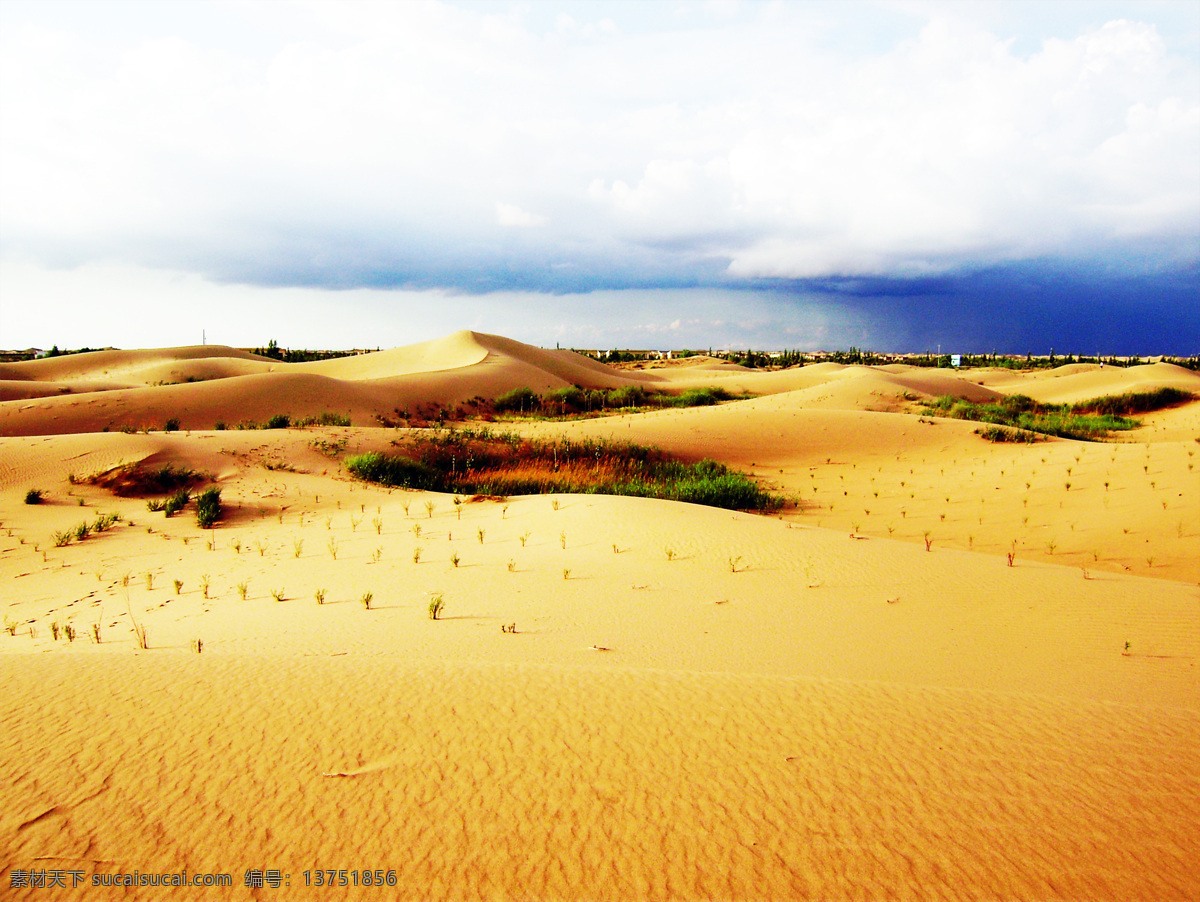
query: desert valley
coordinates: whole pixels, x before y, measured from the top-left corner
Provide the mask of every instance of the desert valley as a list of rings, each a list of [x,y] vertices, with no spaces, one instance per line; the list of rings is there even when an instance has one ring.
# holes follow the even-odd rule
[[[95,352],[0,365],[0,575],[4,580],[0,715],[0,897],[15,899],[1197,899],[1200,881],[1200,374],[1162,362],[1124,368],[1083,363],[1033,371],[818,364],[763,372],[704,357],[621,370],[577,354],[466,331],[426,343],[335,359],[291,364],[223,346]],[[775,499],[757,510],[571,490],[536,493],[405,488],[359,478],[347,464],[430,438],[462,443],[452,471],[471,473],[483,441],[552,448],[553,472],[596,473],[637,444],[687,464],[711,458]],[[988,442],[979,422],[948,416],[938,397],[982,405],[1021,395],[1047,405],[1170,390],[1176,401],[1097,441],[1047,436]],[[525,388],[540,398],[574,388],[639,397],[709,392],[708,403],[537,417],[498,413],[495,401]],[[229,873],[229,886],[100,886],[100,876]],[[196,497],[219,489],[220,512],[207,529],[197,521]],[[15,882],[16,872],[61,875],[58,889]],[[169,517],[163,501],[182,488],[187,504]]]

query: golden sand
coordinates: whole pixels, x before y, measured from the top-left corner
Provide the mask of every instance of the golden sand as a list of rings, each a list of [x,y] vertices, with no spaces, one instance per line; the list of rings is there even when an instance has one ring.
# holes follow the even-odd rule
[[[1200,393],[1200,376],[1169,366],[1074,368],[1030,374],[825,366],[764,374],[704,363],[634,373],[472,332],[350,359],[288,365],[219,347],[81,355],[0,367],[0,572],[5,581],[0,708],[0,898],[110,899],[1184,899],[1200,897],[1200,671],[1200,402],[1146,416],[1144,428],[1111,443],[987,444],[965,422],[923,417],[902,395],[1025,393],[1049,401],[1170,385]],[[718,386],[762,396],[714,407],[519,427],[529,433],[635,439],[690,457],[714,456],[801,500],[799,509],[768,517],[652,500],[571,495],[452,504],[450,497],[367,486],[349,479],[329,450],[385,449],[395,432],[367,425],[405,405],[457,403],[527,385],[539,391],[570,385]],[[214,531],[71,479],[137,461],[191,466],[214,475],[227,513]],[[215,432],[214,423],[330,411],[350,415],[354,427]],[[229,872],[230,888],[90,886],[93,876]],[[315,887],[317,869],[390,871],[394,886]],[[50,890],[12,886],[12,870],[83,872],[85,885]],[[53,534],[110,511],[125,518],[107,531],[55,548]],[[122,434],[119,426],[161,423],[180,417],[180,433]],[[279,870],[280,888],[246,889],[249,869]],[[435,594],[446,601],[442,620],[426,614]],[[47,492],[44,505],[22,503],[33,487]]]

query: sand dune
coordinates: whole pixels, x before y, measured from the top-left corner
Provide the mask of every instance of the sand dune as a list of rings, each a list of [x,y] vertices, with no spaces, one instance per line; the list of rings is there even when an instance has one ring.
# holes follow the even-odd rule
[[[41,899],[48,890],[9,886],[12,869],[75,869],[89,881],[119,872],[229,872],[231,887],[55,888],[63,899],[297,899],[1191,899],[1200,894],[1193,835],[1200,818],[1200,547],[1199,402],[1151,415],[1129,442],[989,445],[969,423],[910,414],[901,395],[1022,393],[1056,399],[1194,376],[1174,368],[1010,374],[821,365],[777,373],[738,372],[705,363],[634,372],[466,331],[423,345],[310,364],[159,352],[0,372],[7,385],[71,386],[71,395],[4,401],[0,415],[0,572],[7,584],[1,637],[0,858],[5,899]],[[512,427],[531,434],[629,439],[738,466],[801,504],[772,518],[647,499],[562,495],[453,503],[447,496],[366,486],[348,478],[340,461],[355,450],[388,450],[401,431],[369,427],[370,417],[528,386],[539,390],[571,385],[759,385],[762,397],[711,407]],[[218,529],[201,531],[189,511],[170,518],[88,483],[85,477],[131,464],[185,466],[210,474],[227,506]],[[326,411],[349,413],[354,427],[211,431],[194,424]],[[322,868],[391,870],[395,886],[316,887],[314,873]],[[220,379],[163,386],[137,381],[184,364],[229,368]],[[109,530],[58,546],[52,537],[109,511],[122,516]],[[254,893],[243,885],[247,869],[279,869],[284,886]],[[176,414],[185,431],[124,434],[110,424],[159,423]],[[446,602],[443,620],[426,615],[435,594]],[[110,376],[124,387],[77,391]],[[138,649],[133,626],[146,628],[149,648]],[[36,486],[45,503],[23,503]]]

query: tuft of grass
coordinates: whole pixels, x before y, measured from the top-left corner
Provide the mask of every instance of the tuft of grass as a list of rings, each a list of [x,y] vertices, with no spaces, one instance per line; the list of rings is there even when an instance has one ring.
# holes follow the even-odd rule
[[[175,595],[179,595],[181,591],[183,585],[182,581],[178,579],[174,579],[173,584]]]
[[[381,518],[377,516],[372,519],[372,523],[378,536],[382,534],[381,533],[383,522]]]
[[[373,593],[369,591],[363,593],[360,600],[365,610],[370,610],[373,599]]]
[[[198,654],[202,653],[203,647],[203,640],[197,637],[191,644],[193,651]]]
[[[665,554],[668,561],[672,561],[676,558],[676,553],[674,549],[668,546],[665,550]],[[614,544],[614,551],[616,550],[616,546]]]
[[[69,531],[56,531],[53,535],[53,540],[55,547],[63,547],[70,543],[73,533]]]
[[[727,561],[730,572],[735,573],[739,572],[740,566],[743,557],[739,555],[740,556],[730,556]]]
[[[8,635],[15,637],[19,623],[6,616],[4,620],[4,630],[10,634]]]
[[[455,551],[450,558],[452,565],[456,568],[458,567],[461,559]]]
[[[515,560],[511,559],[507,562],[507,569],[509,573],[516,572],[516,564]]]
[[[271,590],[271,595],[273,599],[277,602],[281,602],[285,600],[285,590],[282,588],[278,588],[280,589]]]
[[[413,551],[412,558],[414,564],[419,564],[422,553],[422,547],[415,547]]]
[[[431,620],[436,620],[440,619],[445,604],[444,599],[442,594],[436,594],[431,599],[428,606],[428,614]]]
[[[248,581],[244,581],[237,584],[237,589],[240,599],[244,601],[247,599],[248,591]]]
[[[317,589],[314,593],[315,600],[318,605],[323,605],[326,595],[326,590],[322,588],[321,589]]]
[[[209,598],[209,591],[211,583],[209,574],[205,573],[200,576],[200,583],[204,600]]]
[[[485,535],[485,530],[481,527],[477,529],[477,537],[480,544],[483,544]]]
[[[564,568],[562,572],[564,580],[568,580],[572,571],[568,568]]]
[[[337,558],[338,546],[336,539],[331,537],[328,541],[327,547],[332,559],[336,561]]]

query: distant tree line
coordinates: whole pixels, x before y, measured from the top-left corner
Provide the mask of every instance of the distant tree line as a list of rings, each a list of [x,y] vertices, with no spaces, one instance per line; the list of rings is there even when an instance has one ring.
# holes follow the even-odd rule
[[[359,352],[351,350],[336,351],[332,350],[312,350],[306,349],[300,350],[281,348],[273,338],[265,348],[255,348],[251,351],[258,355],[289,363],[297,363],[354,356]]]

